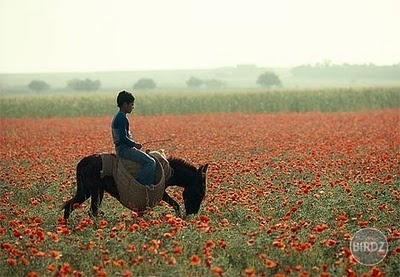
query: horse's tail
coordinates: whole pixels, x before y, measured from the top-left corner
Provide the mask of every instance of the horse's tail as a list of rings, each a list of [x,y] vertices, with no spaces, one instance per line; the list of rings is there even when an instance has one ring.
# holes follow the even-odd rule
[[[74,208],[74,204],[79,204],[83,203],[86,199],[90,197],[90,192],[85,186],[83,171],[87,163],[87,159],[82,159],[78,164],[76,170],[76,174],[77,190],[74,196],[74,197],[62,204],[61,209],[62,211],[64,208],[64,219],[68,219],[70,214],[73,210]]]

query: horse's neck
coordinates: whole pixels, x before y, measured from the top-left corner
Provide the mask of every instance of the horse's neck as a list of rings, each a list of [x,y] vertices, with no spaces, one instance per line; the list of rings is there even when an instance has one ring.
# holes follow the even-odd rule
[[[182,187],[187,187],[192,185],[196,183],[196,178],[197,170],[195,166],[187,162],[180,158],[177,158],[173,157],[168,159],[168,161],[170,165],[173,170],[173,175],[167,183],[167,185],[176,185]]]
[[[184,168],[174,168],[173,172],[173,176],[167,181],[168,185],[176,185],[182,187],[186,187],[191,185],[194,184],[196,176],[196,172],[193,172],[192,170]]]

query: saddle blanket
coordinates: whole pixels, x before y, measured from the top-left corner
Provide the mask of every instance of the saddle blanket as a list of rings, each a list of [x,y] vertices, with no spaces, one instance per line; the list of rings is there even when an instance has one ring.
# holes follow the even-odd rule
[[[102,178],[109,176],[113,177],[121,199],[118,199],[123,205],[131,210],[140,212],[153,207],[160,201],[161,201],[165,190],[165,182],[172,176],[172,170],[163,150],[159,151],[153,151],[149,153],[156,160],[156,170],[155,175],[156,184],[152,186],[144,186],[137,181],[142,166],[139,164],[130,160],[118,158],[113,154],[106,153],[100,155],[102,160],[102,169],[100,173]]]

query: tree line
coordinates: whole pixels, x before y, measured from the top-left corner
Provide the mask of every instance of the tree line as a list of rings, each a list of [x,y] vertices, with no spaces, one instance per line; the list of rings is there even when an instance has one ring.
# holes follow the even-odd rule
[[[92,80],[87,78],[85,79],[74,79],[67,81],[66,89],[76,91],[97,91],[101,86],[100,80]],[[187,87],[192,88],[198,88],[205,87],[215,89],[222,88],[226,85],[223,81],[216,79],[208,79],[204,80],[193,76],[191,76],[186,82]],[[275,72],[268,71],[258,76],[256,83],[262,87],[266,88],[275,87],[281,87],[282,83],[279,77]],[[137,90],[146,89],[153,89],[157,88],[157,84],[153,79],[149,78],[141,78],[133,85],[133,89]],[[49,84],[42,80],[33,80],[27,85],[30,90],[37,92],[41,92],[49,90],[51,88]]]
[[[100,88],[101,84],[102,83],[98,80],[92,80],[88,78],[82,80],[80,79],[74,79],[67,81],[66,88],[70,90],[79,91],[96,91]],[[40,80],[32,80],[27,86],[28,86],[28,88],[35,92],[41,92],[46,91],[50,89],[50,85],[45,82],[46,81]]]

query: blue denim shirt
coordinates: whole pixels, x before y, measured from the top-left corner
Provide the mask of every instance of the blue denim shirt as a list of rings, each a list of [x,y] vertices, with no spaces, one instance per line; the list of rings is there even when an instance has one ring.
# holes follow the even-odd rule
[[[125,113],[119,111],[114,117],[111,125],[113,141],[116,147],[124,146],[131,147],[135,147],[136,143],[135,142],[132,138],[129,127],[129,122],[127,118]]]

